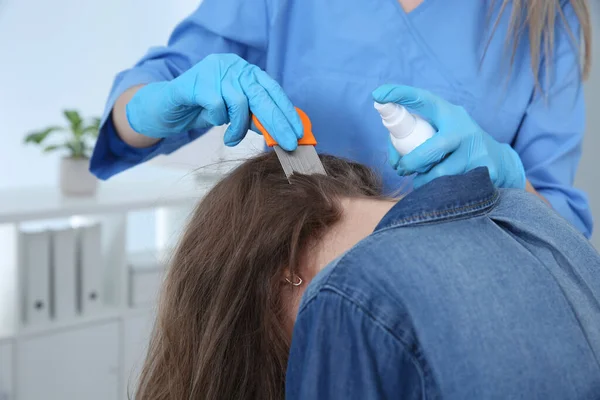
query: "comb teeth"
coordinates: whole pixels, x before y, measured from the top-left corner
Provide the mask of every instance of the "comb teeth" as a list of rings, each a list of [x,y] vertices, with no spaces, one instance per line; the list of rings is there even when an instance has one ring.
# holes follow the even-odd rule
[[[273,146],[282,167],[287,178],[294,173],[305,174],[321,174],[326,175],[326,172],[320,159],[314,147],[310,145],[299,145],[295,151],[289,152],[285,151],[278,145]]]

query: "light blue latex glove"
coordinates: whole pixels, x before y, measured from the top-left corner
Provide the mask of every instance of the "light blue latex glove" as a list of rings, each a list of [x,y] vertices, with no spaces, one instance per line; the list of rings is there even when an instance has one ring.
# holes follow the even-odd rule
[[[199,129],[231,123],[224,134],[224,143],[229,146],[235,146],[245,137],[250,123],[250,111],[258,118],[266,129],[282,148],[289,151],[296,149],[298,140],[303,134],[302,123],[294,107],[279,85],[262,70],[234,54],[215,54],[208,56],[181,75],[171,81],[151,83],[143,87],[135,94],[126,107],[126,113],[130,126],[137,132],[150,137],[162,138],[183,133],[193,129]]]
[[[380,87],[373,92],[374,100],[380,103],[394,102],[403,106],[427,120],[437,129],[436,134],[402,158],[389,142],[389,161],[400,175],[418,174],[414,180],[414,187],[417,188],[441,176],[462,174],[477,167],[487,167],[492,181],[496,187],[524,189],[526,181],[524,169],[519,156],[510,145],[498,142],[488,134],[471,118],[463,107],[452,104],[427,91],[406,86],[388,84]]]

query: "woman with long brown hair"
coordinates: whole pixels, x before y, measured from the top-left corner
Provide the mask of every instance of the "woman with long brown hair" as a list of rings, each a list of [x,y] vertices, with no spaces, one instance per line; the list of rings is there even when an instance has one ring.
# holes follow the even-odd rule
[[[321,236],[341,218],[342,210],[339,202],[343,198],[381,198],[381,185],[376,176],[366,167],[333,158],[323,158],[329,176],[301,176],[292,178],[294,184],[289,184],[274,153],[249,160],[216,185],[198,205],[175,252],[162,294],[156,327],[139,386],[138,399],[282,399],[292,323],[287,317],[283,295],[294,295],[298,290],[287,282],[297,279],[295,272],[309,247],[315,249]]]
[[[136,395],[138,400],[225,399],[326,399],[465,398],[592,399],[600,386],[600,258],[585,239],[540,200],[520,190],[495,190],[485,167],[459,176],[438,178],[399,201],[383,197],[379,177],[365,166],[328,156],[321,157],[328,175],[292,175],[288,183],[274,152],[249,159],[223,179],[200,201],[175,251],[162,293],[157,319]]]

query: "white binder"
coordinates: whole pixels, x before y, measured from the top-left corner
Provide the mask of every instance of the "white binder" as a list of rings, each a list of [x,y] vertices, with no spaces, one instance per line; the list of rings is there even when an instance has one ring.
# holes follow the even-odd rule
[[[10,341],[4,341],[0,340],[0,400],[9,400],[14,399],[13,383],[13,343]]]
[[[80,311],[83,316],[87,316],[96,313],[102,309],[104,300],[103,295],[103,268],[101,243],[101,225],[97,223],[92,225],[86,226],[79,228],[79,264],[78,268],[79,274],[79,303]]]
[[[50,316],[50,232],[46,230],[34,231],[21,231],[20,234],[21,273],[23,289],[23,316],[24,322],[28,325],[36,325],[49,322]]]
[[[68,320],[77,316],[77,259],[76,230],[72,228],[57,229],[52,232],[51,287],[51,297],[52,301],[51,314],[56,320]]]

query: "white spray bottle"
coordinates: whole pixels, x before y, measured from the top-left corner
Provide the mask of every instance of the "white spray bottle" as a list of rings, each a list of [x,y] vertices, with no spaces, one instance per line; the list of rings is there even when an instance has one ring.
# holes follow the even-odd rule
[[[435,134],[435,129],[426,121],[417,115],[410,114],[403,106],[393,103],[381,103],[375,102],[374,106],[380,114],[382,119],[383,125],[387,128],[391,135],[391,142],[401,156],[406,155]]]

